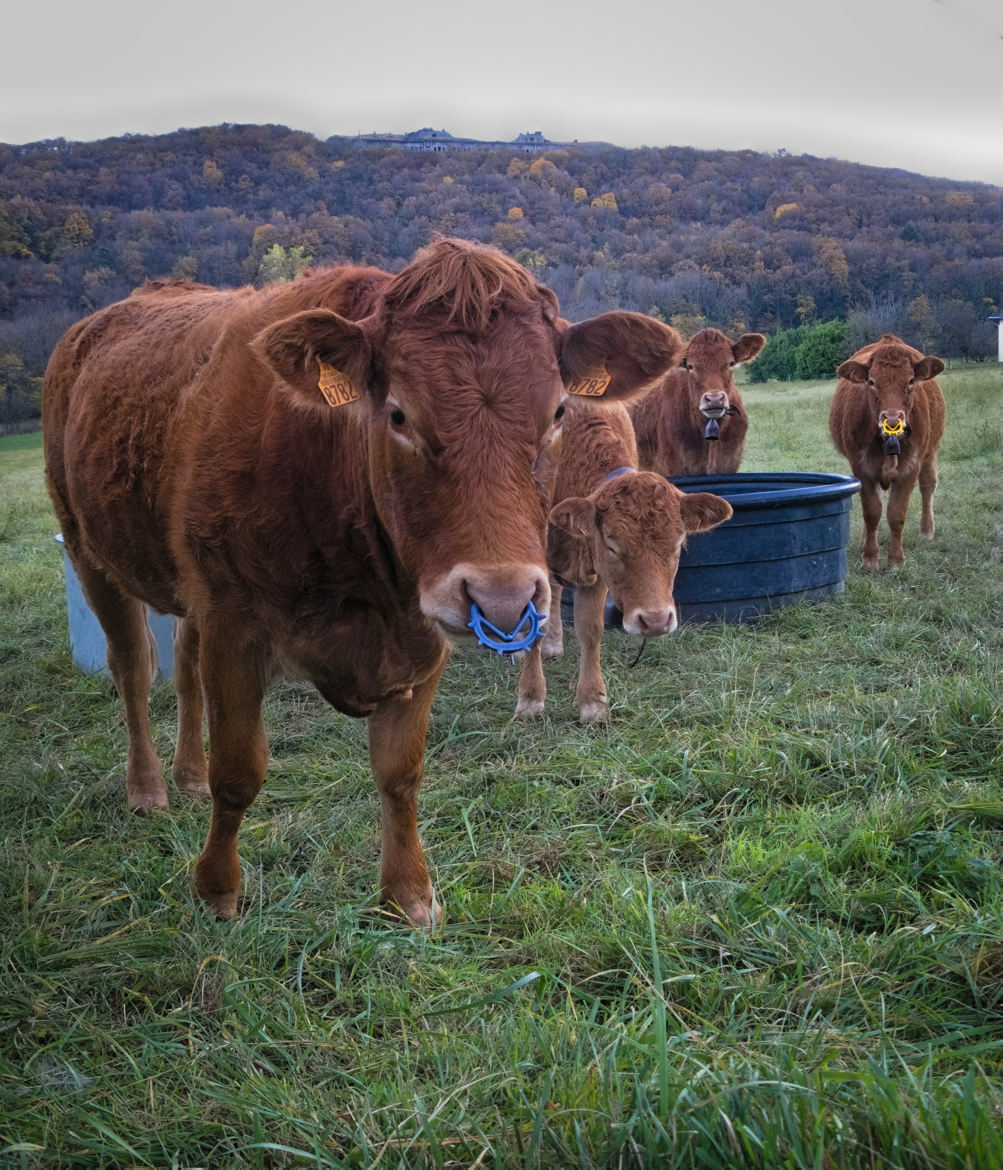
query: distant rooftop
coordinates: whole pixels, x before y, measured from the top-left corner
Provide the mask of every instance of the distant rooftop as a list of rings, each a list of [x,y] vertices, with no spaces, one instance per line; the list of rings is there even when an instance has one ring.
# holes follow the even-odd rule
[[[579,145],[577,141],[570,143],[552,142],[539,130],[522,132],[512,141],[490,140],[456,137],[444,129],[438,130],[428,127],[404,133],[405,134],[382,133],[359,134],[355,141],[362,147],[386,147],[399,146],[409,150],[440,152],[462,150],[504,149],[530,151],[548,147]]]

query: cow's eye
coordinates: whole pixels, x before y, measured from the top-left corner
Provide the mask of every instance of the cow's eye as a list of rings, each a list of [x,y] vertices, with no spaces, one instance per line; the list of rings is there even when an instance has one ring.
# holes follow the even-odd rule
[[[390,419],[393,425],[397,427],[402,427],[406,424],[407,420],[406,416],[400,408],[393,408],[390,413]]]
[[[561,403],[555,412],[554,417],[554,422],[560,422],[564,417],[566,410],[565,404]]]

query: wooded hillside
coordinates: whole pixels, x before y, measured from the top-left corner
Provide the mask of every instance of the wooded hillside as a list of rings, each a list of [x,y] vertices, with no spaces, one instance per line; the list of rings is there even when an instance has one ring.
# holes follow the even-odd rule
[[[558,293],[564,314],[577,319],[615,306],[653,313],[689,332],[708,323],[732,331],[774,332],[831,320],[844,321],[849,345],[891,330],[943,358],[995,356],[995,327],[985,321],[1003,297],[1003,189],[805,156],[667,148],[570,147],[527,154],[507,150],[437,153],[360,147],[349,138],[318,139],[280,126],[223,125],[153,137],[134,135],[85,144],[57,140],[0,148],[0,425],[36,414],[38,382],[54,340],[75,318],[126,295],[147,277],[188,276],[210,284],[235,285],[290,277],[307,265],[351,261],[398,269],[437,231],[493,242],[530,267]]]

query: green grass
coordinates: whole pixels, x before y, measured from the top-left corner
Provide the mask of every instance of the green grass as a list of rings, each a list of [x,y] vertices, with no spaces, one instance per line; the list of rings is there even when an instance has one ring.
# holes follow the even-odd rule
[[[515,672],[506,661],[464,647],[456,653],[434,706],[420,824],[447,924],[431,935],[391,926],[377,911],[378,805],[365,761],[365,724],[336,715],[309,689],[283,682],[268,697],[271,773],[241,832],[246,898],[235,922],[212,921],[191,891],[191,874],[207,825],[206,809],[172,795],[171,813],[141,821],[124,811],[124,720],[109,682],[80,675],[69,662],[62,580],[36,438],[0,441],[0,810],[3,824],[0,1166],[416,1167],[993,1167],[1003,1164],[1003,770],[1000,758],[1000,505],[1003,380],[994,367],[944,373],[948,410],[934,544],[919,549],[917,500],[906,525],[906,566],[900,572],[861,576],[859,505],[854,506],[847,592],[826,604],[780,610],[752,625],[696,625],[651,645],[633,670],[636,642],[611,632],[603,649],[613,722],[601,729],[580,727],[574,703],[576,652],[549,667],[549,717],[535,726],[514,724]],[[752,422],[744,470],[848,470],[829,444],[825,420],[832,382],[744,387]],[[150,700],[156,735],[167,759],[174,735],[172,691],[161,684]]]

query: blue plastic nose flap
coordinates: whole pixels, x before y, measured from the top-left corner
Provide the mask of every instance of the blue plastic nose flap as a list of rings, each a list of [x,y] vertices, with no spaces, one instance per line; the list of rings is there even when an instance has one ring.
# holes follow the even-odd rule
[[[505,633],[486,620],[476,604],[471,604],[471,619],[467,627],[472,629],[479,643],[502,654],[513,653],[529,649],[536,640],[543,635],[542,625],[546,620],[546,615],[540,614],[531,600],[519,620],[515,629],[510,633]]]

